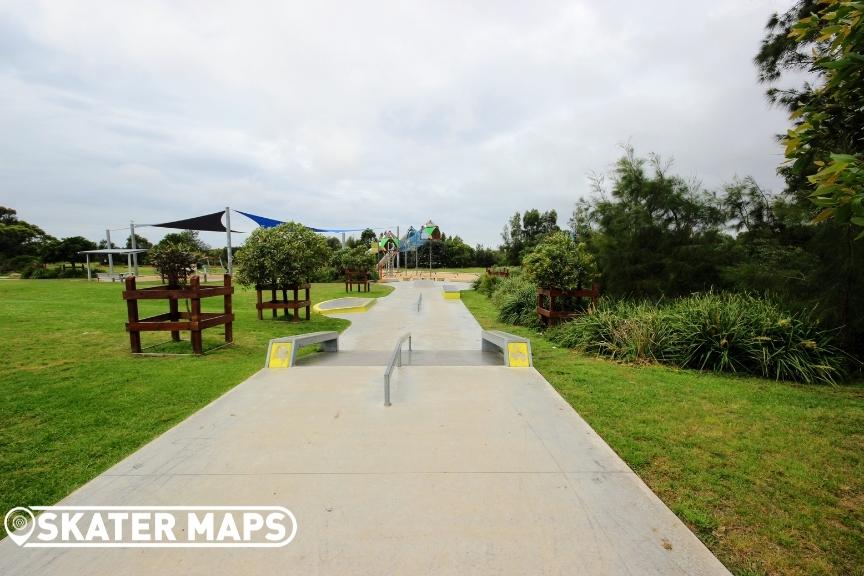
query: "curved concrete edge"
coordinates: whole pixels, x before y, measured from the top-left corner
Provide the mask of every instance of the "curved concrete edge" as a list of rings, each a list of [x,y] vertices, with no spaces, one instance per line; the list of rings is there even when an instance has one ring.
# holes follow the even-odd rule
[[[358,313],[367,312],[376,302],[377,298],[366,298],[363,305],[357,306],[336,307],[322,310],[321,305],[329,303],[337,302],[343,298],[339,298],[337,299],[323,301],[313,306],[313,310],[317,313],[324,315],[333,314]]]

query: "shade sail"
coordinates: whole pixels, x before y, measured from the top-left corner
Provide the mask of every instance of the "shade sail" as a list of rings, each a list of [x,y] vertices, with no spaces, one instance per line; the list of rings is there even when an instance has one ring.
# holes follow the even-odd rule
[[[282,221],[267,217],[253,214],[237,210],[236,212],[243,215],[252,220],[262,228],[271,228],[284,223],[284,221]],[[366,228],[357,228],[353,229],[343,228],[334,228],[326,229],[306,226],[311,230],[315,232],[323,232],[336,233],[362,231]]]
[[[222,222],[225,210],[191,218],[169,222],[156,224],[151,224],[151,226],[177,229],[201,231],[223,232],[227,231]],[[233,230],[231,232],[238,232]]]
[[[271,228],[279,225],[285,222],[274,219],[241,211],[237,211],[238,213],[243,215],[252,220],[261,227],[266,228]]]

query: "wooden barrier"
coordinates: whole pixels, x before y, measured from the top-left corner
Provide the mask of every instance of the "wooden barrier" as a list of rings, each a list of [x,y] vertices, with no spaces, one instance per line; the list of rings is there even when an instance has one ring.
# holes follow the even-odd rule
[[[591,298],[591,306],[596,306],[599,295],[599,285],[595,283],[591,289],[565,290],[560,290],[552,288],[538,288],[536,310],[539,316],[541,323],[545,325],[555,324],[565,320],[574,318],[584,313],[584,311],[562,310],[556,309],[556,298],[568,297]]]
[[[221,325],[225,325],[225,342],[233,342],[233,322],[232,295],[234,290],[230,274],[225,274],[222,286],[201,286],[199,276],[192,276],[188,286],[180,287],[159,286],[137,289],[136,278],[132,276],[126,278],[123,298],[127,303],[128,320],[126,328],[130,335],[130,345],[133,353],[141,353],[141,344],[140,331],[169,331],[173,341],[180,341],[180,331],[190,331],[194,354],[203,354],[202,331],[208,328]],[[139,319],[138,300],[168,299],[169,312],[145,318]],[[223,296],[223,312],[201,312],[201,299],[217,296]],[[189,300],[189,312],[179,312],[178,300]]]
[[[291,321],[300,321],[299,309],[305,308],[305,319],[309,321],[311,304],[309,284],[303,284],[280,289],[270,286],[256,286],[257,298],[256,308],[258,320],[263,320],[263,312],[266,308],[272,310],[272,317],[277,318],[279,309],[284,310],[284,315],[287,319],[289,316],[288,310],[294,311]],[[271,294],[271,300],[265,302],[262,293],[269,290]],[[299,299],[299,290],[305,290],[305,298],[302,300]],[[287,294],[289,290],[293,292],[293,299],[289,300]],[[282,300],[277,298],[277,293],[281,290]]]
[[[496,270],[488,267],[486,269],[486,274],[490,276],[504,277],[505,278],[509,277],[510,275],[509,269],[505,268]]]
[[[366,271],[356,271],[346,270],[344,279],[346,292],[352,292],[355,285],[357,286],[358,292],[363,292],[361,291],[369,292],[370,288],[370,282],[369,273]]]

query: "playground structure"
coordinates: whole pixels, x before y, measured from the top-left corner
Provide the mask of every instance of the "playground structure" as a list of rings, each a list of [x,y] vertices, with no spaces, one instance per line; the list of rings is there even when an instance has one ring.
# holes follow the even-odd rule
[[[377,265],[377,269],[379,278],[391,277],[395,276],[395,262],[400,250],[400,241],[392,232],[388,230],[381,235],[380,239],[373,243],[370,249],[370,252],[382,255]]]
[[[419,271],[419,249],[428,244],[429,248],[429,269],[431,274],[432,266],[432,245],[430,240],[440,240],[442,235],[439,227],[430,220],[418,230],[411,226],[408,230],[400,243],[399,252],[405,254],[405,269],[409,267],[410,260],[408,256],[412,251],[414,255],[415,270]]]

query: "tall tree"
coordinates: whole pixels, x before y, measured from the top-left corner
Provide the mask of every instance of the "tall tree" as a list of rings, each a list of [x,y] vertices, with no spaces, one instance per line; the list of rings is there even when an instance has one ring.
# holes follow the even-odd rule
[[[792,126],[782,139],[789,164],[781,168],[791,192],[801,200],[808,199],[820,209],[815,221],[833,218],[839,222],[864,228],[864,106],[860,106],[864,98],[864,3],[842,0],[800,0],[783,15],[776,14],[769,20],[767,35],[756,58],[760,80],[772,85],[768,90],[768,99],[789,109]],[[780,89],[772,84],[795,72],[805,72],[804,77],[815,80],[796,87]]]
[[[360,242],[368,247],[372,244],[371,243],[377,241],[377,236],[374,230],[370,228],[366,228],[361,234],[360,238]]]
[[[766,36],[755,59],[761,81],[769,84],[768,99],[790,111],[791,129],[780,139],[785,143],[788,162],[777,170],[786,179],[790,208],[799,209],[798,233],[794,244],[813,256],[815,264],[805,280],[817,301],[817,308],[828,323],[843,327],[847,346],[857,345],[859,351],[864,350],[864,267],[861,252],[864,240],[854,241],[864,223],[864,105],[864,6],[859,2],[832,0],[800,0],[784,14],[774,14],[768,23]],[[785,88],[776,87],[779,80],[798,84]],[[820,225],[806,225],[814,218]]]
[[[18,219],[16,210],[6,207],[0,206],[0,261],[10,260],[19,256],[35,256],[39,254],[41,245],[54,239],[37,226]]]
[[[720,269],[727,258],[725,247],[727,240],[721,232],[723,213],[714,197],[680,178],[666,173],[667,166],[656,156],[646,159],[637,157],[632,147],[626,147],[624,156],[617,162],[612,181],[611,193],[598,200],[594,207],[597,231],[592,237],[589,245],[596,253],[605,289],[612,294],[643,296],[677,295],[710,288],[721,284]]]

